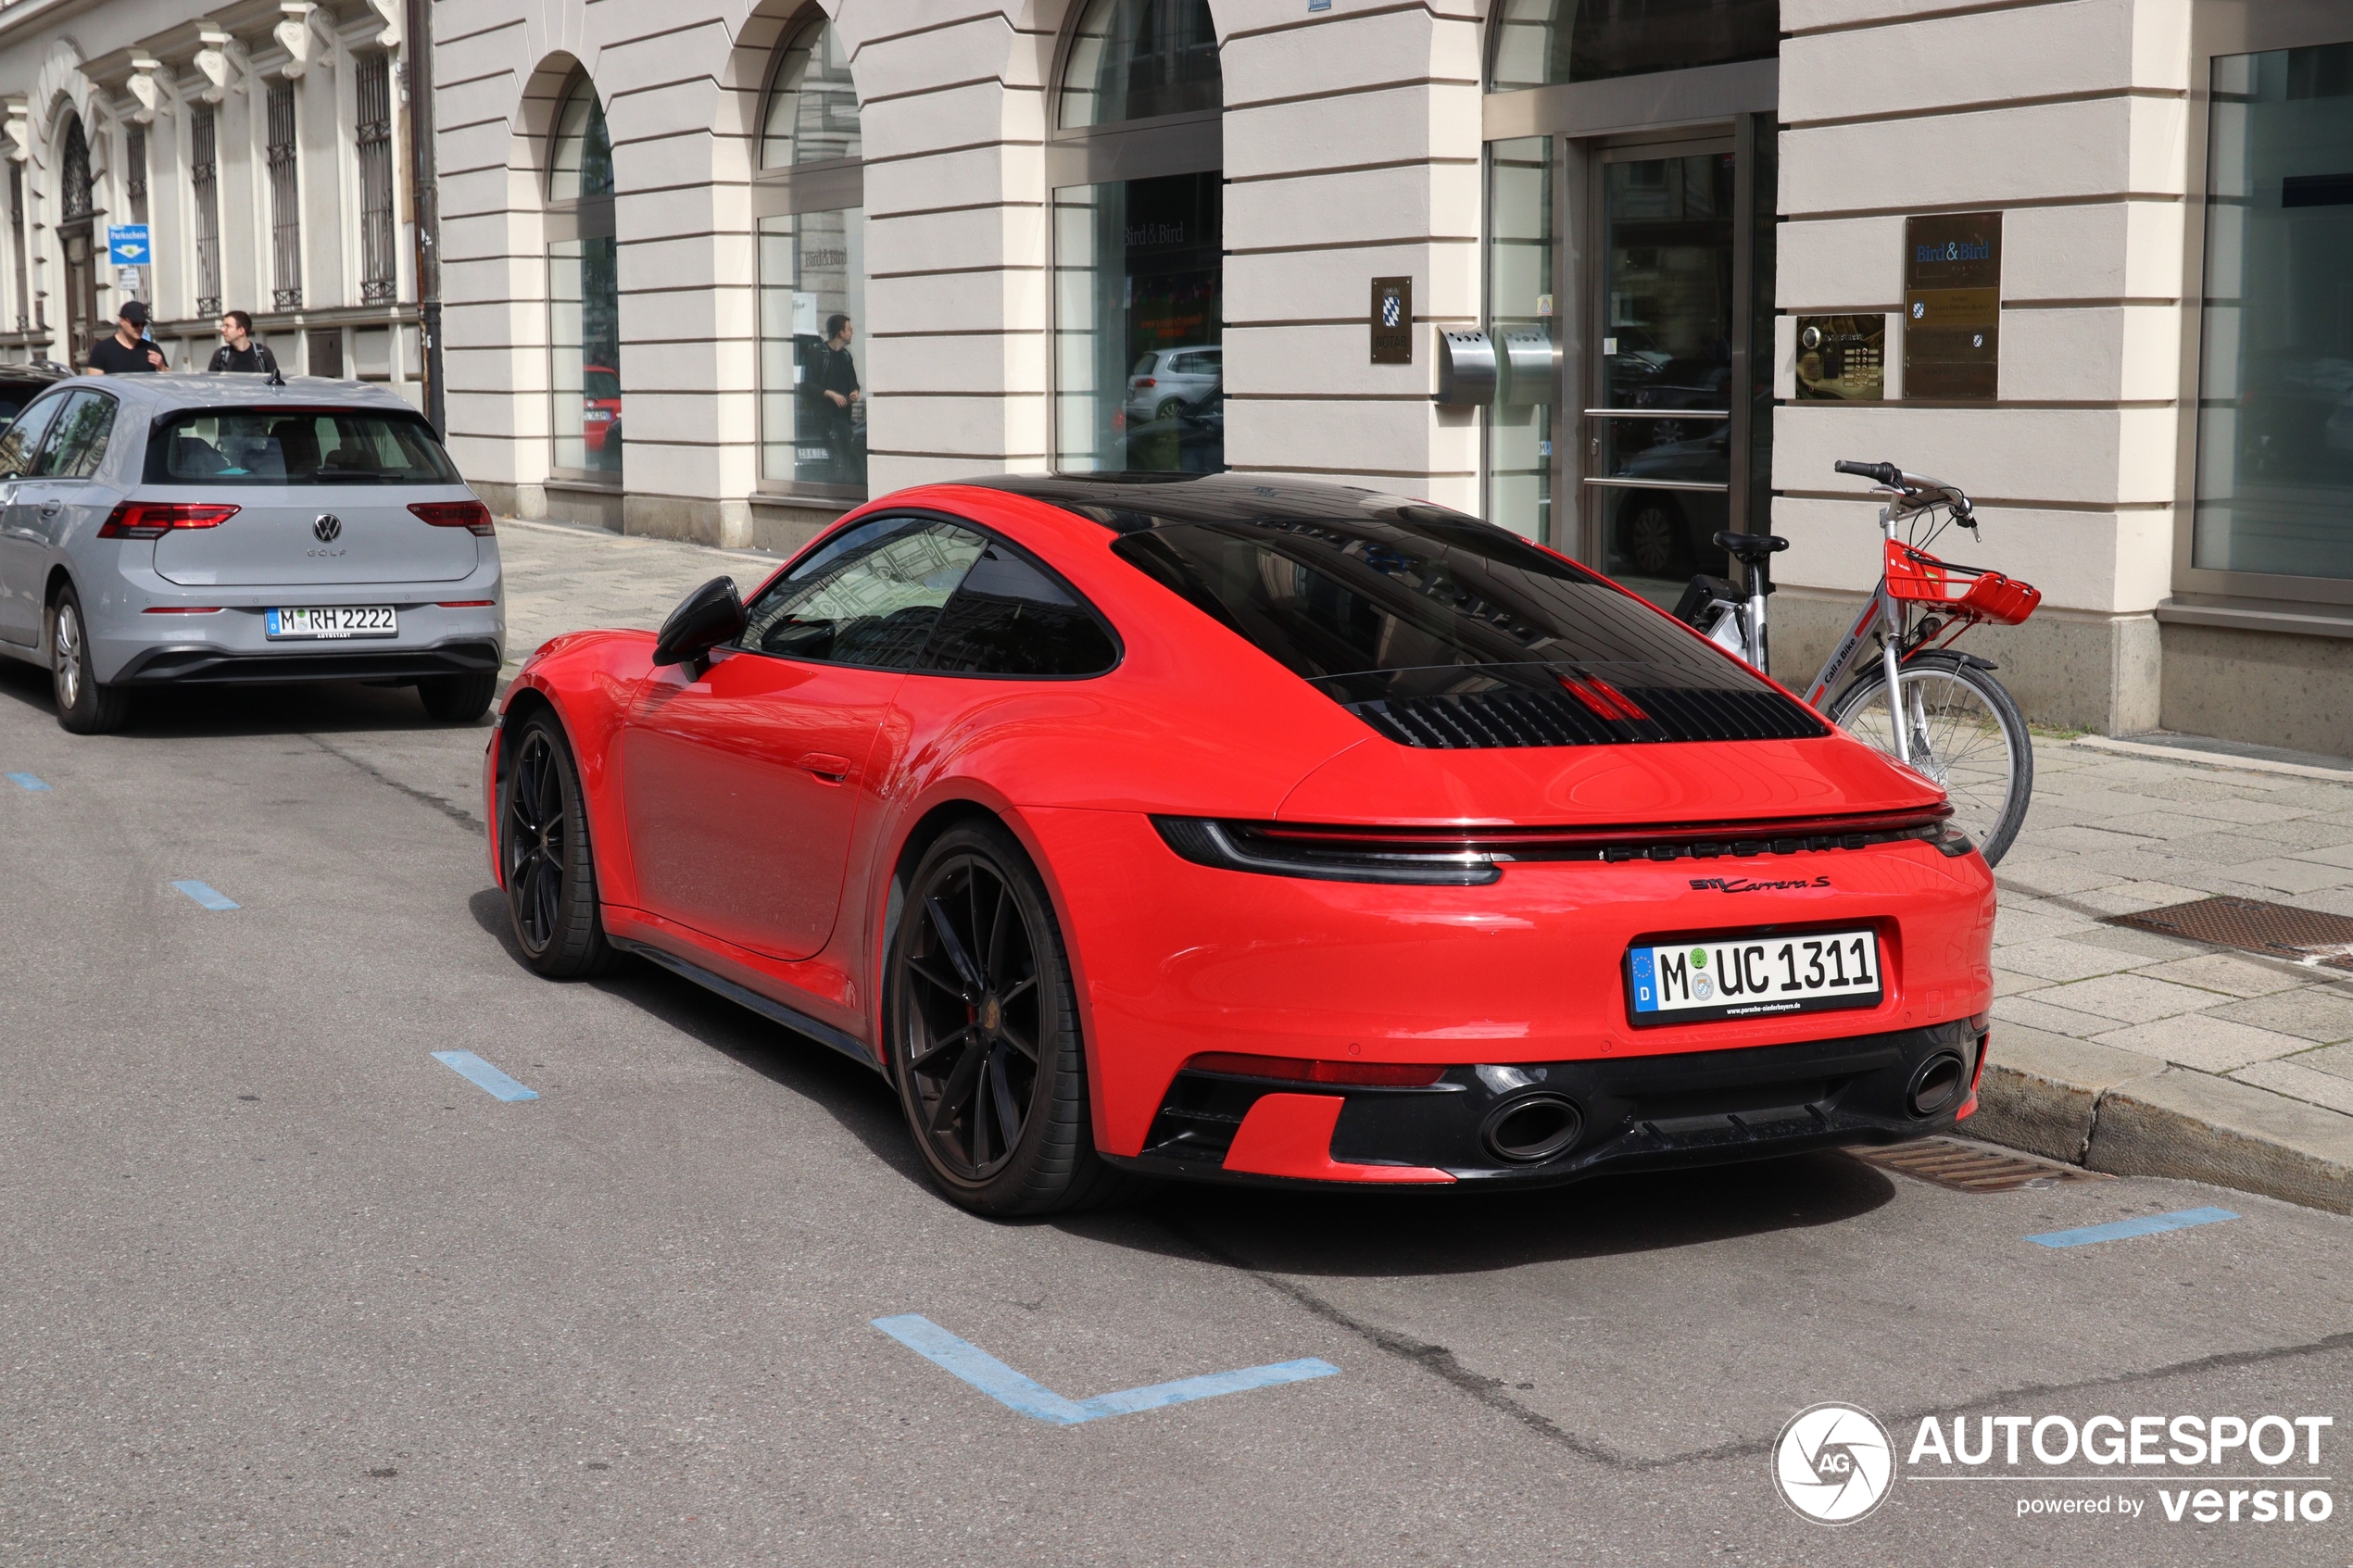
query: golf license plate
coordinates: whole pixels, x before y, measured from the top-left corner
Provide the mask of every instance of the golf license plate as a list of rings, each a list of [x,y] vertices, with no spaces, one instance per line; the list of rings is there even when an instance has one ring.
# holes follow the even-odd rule
[[[1867,929],[1781,935],[1738,934],[1635,947],[1627,955],[1629,1010],[1638,1026],[1746,1018],[1873,1006],[1882,996],[1881,957],[1877,933]]]
[[[267,610],[266,634],[269,639],[340,639],[397,636],[396,608],[389,606],[272,608]]]

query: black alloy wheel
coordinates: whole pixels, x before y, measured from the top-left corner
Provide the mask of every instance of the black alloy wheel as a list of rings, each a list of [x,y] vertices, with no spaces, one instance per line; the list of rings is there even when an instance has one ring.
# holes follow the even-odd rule
[[[990,1214],[1038,1213],[1101,1201],[1126,1183],[1093,1153],[1074,992],[1046,891],[1017,844],[1000,827],[976,822],[950,829],[925,851],[909,881],[891,947],[888,980],[891,1055],[904,1109],[928,1168],[947,1195],[964,1207]]]
[[[528,964],[546,978],[574,978],[600,972],[610,967],[614,954],[602,931],[580,786],[569,747],[552,718],[543,713],[525,721],[502,781],[498,825],[500,863],[514,933]]]

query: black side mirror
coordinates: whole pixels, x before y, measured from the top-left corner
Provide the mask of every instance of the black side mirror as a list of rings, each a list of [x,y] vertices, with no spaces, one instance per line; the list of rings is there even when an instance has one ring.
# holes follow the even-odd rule
[[[733,579],[723,575],[709,581],[689,594],[669,616],[661,628],[652,659],[654,666],[698,663],[712,648],[739,635],[746,625],[746,611]]]

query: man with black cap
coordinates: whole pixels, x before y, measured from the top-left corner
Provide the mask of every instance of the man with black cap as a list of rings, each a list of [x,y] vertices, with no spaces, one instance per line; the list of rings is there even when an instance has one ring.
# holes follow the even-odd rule
[[[134,299],[126,301],[120,310],[117,332],[94,345],[85,373],[94,374],[116,374],[151,372],[165,370],[166,361],[158,347],[144,334],[150,317],[145,303]]]

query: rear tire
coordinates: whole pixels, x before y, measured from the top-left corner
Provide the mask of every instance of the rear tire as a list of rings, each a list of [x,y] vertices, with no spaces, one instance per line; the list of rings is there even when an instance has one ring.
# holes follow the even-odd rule
[[[69,584],[62,587],[47,611],[47,638],[58,721],[67,732],[79,734],[98,734],[119,730],[128,718],[132,694],[122,687],[103,684],[97,680],[85,621],[75,591]]]
[[[935,1184],[955,1203],[980,1215],[1035,1215],[1098,1206],[1127,1196],[1135,1182],[1101,1160],[1093,1148],[1085,1059],[1067,958],[1044,885],[1014,838],[993,822],[952,826],[926,849],[912,872],[886,965],[887,1049],[910,1129]]]
[[[419,681],[417,690],[426,712],[435,720],[454,723],[473,723],[483,716],[496,696],[497,676],[495,671],[487,673],[426,677]]]
[[[569,745],[553,715],[542,712],[524,721],[500,782],[497,810],[499,863],[513,932],[528,965],[544,977],[560,980],[591,977],[611,969],[617,957],[603,930],[584,798]]]
[[[2031,801],[2034,760],[2027,724],[2010,696],[1990,671],[1954,654],[1931,653],[1918,656],[1903,666],[1899,675],[1907,703],[1919,708],[1913,732],[1914,768],[1944,788],[1955,809],[1954,822],[1976,845],[1989,866],[1997,864],[2016,836]],[[1895,755],[1883,670],[1876,660],[1829,706],[1828,717],[1890,758]]]

